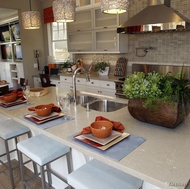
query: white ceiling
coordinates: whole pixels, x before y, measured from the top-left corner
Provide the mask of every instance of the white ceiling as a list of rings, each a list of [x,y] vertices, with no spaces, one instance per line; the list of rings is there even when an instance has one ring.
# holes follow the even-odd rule
[[[13,9],[10,9],[0,8],[0,20],[7,19],[5,18],[10,18],[12,16],[18,15],[18,11]]]

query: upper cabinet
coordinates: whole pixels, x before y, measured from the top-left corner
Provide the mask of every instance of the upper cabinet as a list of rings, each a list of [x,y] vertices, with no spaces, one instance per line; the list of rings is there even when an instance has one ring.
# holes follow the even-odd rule
[[[111,53],[126,53],[128,50],[128,35],[117,34],[117,26],[125,20],[127,19],[127,14],[115,15],[111,15],[105,14],[101,12],[100,8],[92,8],[94,9],[89,9],[82,11],[77,11],[76,16],[76,21],[68,24],[68,46],[69,52],[76,53],[104,53],[102,52]]]
[[[93,7],[99,7],[100,5],[100,0],[76,0],[76,6],[77,8],[76,9],[77,11],[82,10],[89,9]]]
[[[1,57],[0,55],[1,62],[15,62],[22,61],[22,53],[20,35],[20,29],[18,21],[14,21],[16,22],[7,23],[7,24],[0,25],[0,51]]]

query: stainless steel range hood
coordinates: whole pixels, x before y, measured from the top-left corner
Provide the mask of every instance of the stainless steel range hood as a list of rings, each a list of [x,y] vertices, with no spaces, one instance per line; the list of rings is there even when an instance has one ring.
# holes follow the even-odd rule
[[[190,20],[186,18],[178,12],[172,8],[170,6],[170,0],[149,0],[149,6],[144,9],[140,12],[131,18],[121,25],[119,27],[117,30],[119,34],[120,33],[122,32],[124,33],[126,32],[126,28],[132,26],[139,26],[151,24],[166,23],[176,22],[180,22],[185,21],[186,23],[190,23]]]

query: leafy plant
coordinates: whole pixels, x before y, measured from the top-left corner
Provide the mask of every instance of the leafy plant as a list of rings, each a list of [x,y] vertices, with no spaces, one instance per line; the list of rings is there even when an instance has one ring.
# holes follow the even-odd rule
[[[95,65],[94,70],[96,71],[100,71],[101,72],[105,71],[105,68],[110,66],[110,63],[103,61],[99,62],[98,61]]]
[[[162,74],[157,72],[151,72],[146,75],[145,73],[141,72],[135,72],[135,73],[128,76],[125,80],[123,87],[123,92],[129,99],[136,98],[141,98],[145,99],[144,107],[151,108],[155,109],[160,102],[166,101],[172,103],[180,103],[186,106],[189,103],[190,99],[190,82],[187,78],[187,74],[183,72],[183,69],[180,73],[176,74],[169,73],[165,75]]]

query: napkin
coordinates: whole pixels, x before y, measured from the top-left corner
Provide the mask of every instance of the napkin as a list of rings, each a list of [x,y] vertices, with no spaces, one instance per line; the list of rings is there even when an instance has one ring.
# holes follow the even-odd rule
[[[57,112],[57,113],[61,112],[61,109],[57,106],[52,103],[47,105],[51,105],[52,107],[52,112]],[[29,107],[28,110],[31,111],[35,111],[35,107]]]
[[[19,99],[23,97],[23,92],[17,89],[14,90],[10,93],[16,93],[17,95],[17,99]],[[1,95],[0,100],[4,100],[4,96],[2,96]]]
[[[112,121],[106,118],[101,116],[97,116],[95,119],[95,121],[99,121],[103,120],[112,122],[113,124],[113,130],[115,130],[119,132],[123,132],[125,129],[125,127],[121,123],[116,121]],[[83,134],[87,134],[91,133],[91,131],[90,126],[86,126],[88,127],[84,127],[80,134],[82,135]]]

